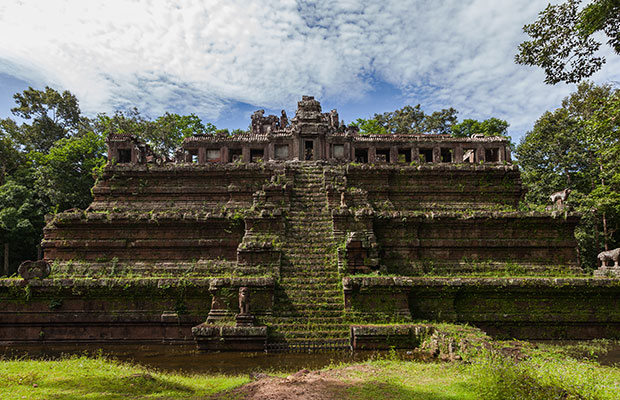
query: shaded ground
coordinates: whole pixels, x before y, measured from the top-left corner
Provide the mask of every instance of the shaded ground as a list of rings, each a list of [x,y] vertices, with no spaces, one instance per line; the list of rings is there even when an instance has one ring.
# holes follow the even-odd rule
[[[438,392],[436,387],[423,387],[428,384],[423,377],[418,377],[419,385],[411,385],[406,377],[391,376],[386,379],[385,367],[381,368],[373,365],[354,365],[333,370],[313,371],[303,370],[285,377],[278,377],[261,374],[253,376],[256,380],[228,392],[218,394],[209,399],[215,400],[234,399],[255,400],[287,400],[300,399],[315,400],[348,399],[424,399],[428,400],[475,399],[475,393],[469,391],[464,380],[460,382],[459,374],[452,375],[444,393]],[[428,380],[435,383],[442,378],[440,373],[429,376]],[[430,368],[433,372],[437,372],[436,368]]]

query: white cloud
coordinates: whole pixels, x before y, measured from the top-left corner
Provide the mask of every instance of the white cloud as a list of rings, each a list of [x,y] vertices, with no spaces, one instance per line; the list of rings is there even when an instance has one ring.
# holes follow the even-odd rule
[[[521,31],[522,25],[534,20],[547,1],[444,0],[404,1],[278,1],[250,2],[238,0],[218,1],[147,1],[24,0],[0,3],[0,70],[23,79],[40,81],[75,92],[87,112],[110,111],[117,107],[136,106],[153,116],[167,110],[198,113],[215,119],[233,102],[242,102],[270,108],[291,107],[301,94],[311,94],[335,104],[361,98],[372,89],[373,79],[381,79],[403,90],[405,97],[413,104],[420,102],[427,111],[451,105],[461,111],[461,117],[486,118],[493,116],[508,119],[516,131],[527,130],[542,111],[557,106],[571,86],[545,86],[541,70],[514,65],[513,59],[518,43],[525,38]],[[605,69],[595,77],[599,80],[619,79],[620,59],[611,55]]]

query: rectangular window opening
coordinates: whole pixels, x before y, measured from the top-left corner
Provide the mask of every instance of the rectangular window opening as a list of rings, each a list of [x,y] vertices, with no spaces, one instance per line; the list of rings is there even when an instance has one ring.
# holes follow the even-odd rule
[[[333,156],[333,158],[340,159],[344,159],[344,145],[342,144],[334,144],[332,148]]]
[[[474,163],[477,161],[476,158],[476,153],[475,149],[463,149],[463,162],[466,163]]]
[[[289,157],[289,146],[287,145],[275,145],[275,159],[280,160],[287,160]]]
[[[488,148],[486,149],[485,150],[485,161],[488,162],[499,162],[499,149],[497,148]]]
[[[198,152],[198,150],[191,150],[189,152],[191,159],[191,163],[198,163],[199,159]]]
[[[130,163],[131,161],[131,149],[118,149],[118,163]]]
[[[259,163],[263,161],[264,157],[264,149],[251,149],[250,152],[250,159],[252,163]]]
[[[426,163],[430,163],[433,162],[433,149],[431,148],[420,148],[419,150],[419,154],[420,162]]]
[[[242,149],[229,149],[229,162],[239,162],[243,160]]]
[[[364,149],[355,149],[355,161],[359,163],[368,163],[368,149],[366,148]]]
[[[449,148],[441,148],[441,162],[444,163],[451,163],[453,159],[453,149]]]
[[[221,150],[219,149],[207,149],[206,154],[207,162],[219,162],[221,158]]]
[[[381,163],[385,163],[390,162],[390,149],[377,149],[376,152],[376,162]]]
[[[398,162],[401,163],[407,163],[407,164],[411,163],[411,150],[409,149],[399,149],[398,152]]]

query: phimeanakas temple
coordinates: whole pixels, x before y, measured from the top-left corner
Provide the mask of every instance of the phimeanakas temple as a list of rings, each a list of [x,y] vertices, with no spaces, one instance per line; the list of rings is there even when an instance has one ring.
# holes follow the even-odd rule
[[[187,138],[172,160],[160,157],[131,135],[113,135],[108,138],[108,165],[93,190],[94,200],[87,210],[71,210],[49,217],[43,239],[44,260],[29,264],[52,272],[42,279],[7,279],[0,282],[1,343],[196,342],[202,350],[284,350],[296,348],[376,348],[410,345],[427,326],[419,321],[469,323],[480,327],[493,336],[526,339],[620,337],[620,280],[584,274],[579,265],[574,230],[580,218],[561,206],[550,206],[547,212],[520,211],[519,204],[523,194],[518,167],[512,165],[509,144],[504,137],[455,138],[448,135],[364,135],[340,122],[336,110],[324,114],[315,98],[304,95],[293,118],[254,113],[250,132],[237,135],[199,135]]]

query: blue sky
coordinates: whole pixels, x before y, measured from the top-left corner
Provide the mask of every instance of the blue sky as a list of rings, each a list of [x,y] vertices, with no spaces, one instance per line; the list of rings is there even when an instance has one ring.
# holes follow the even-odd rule
[[[346,122],[418,103],[428,112],[451,106],[459,110],[459,118],[485,119],[491,117],[506,119],[511,125],[509,132],[516,142],[545,110],[555,109],[574,86],[568,85],[545,86],[542,70],[513,64],[517,45],[526,38],[520,28],[533,20],[548,2],[535,0],[503,1],[492,0],[364,1],[359,0],[323,1],[164,1],[25,0],[0,3],[0,117],[9,117],[13,94],[30,86],[41,89],[46,85],[75,93],[85,115],[136,107],[152,118],[167,112],[194,113],[222,128],[247,128],[253,110],[264,109],[277,115],[284,107],[291,118],[302,94],[314,95],[327,111],[335,107]],[[620,58],[606,49],[608,63],[592,78],[597,83],[620,81]]]

